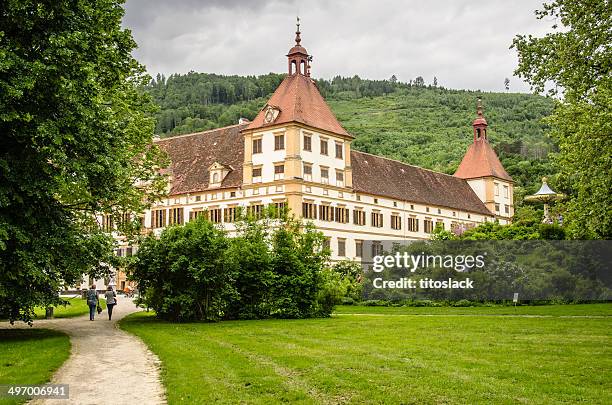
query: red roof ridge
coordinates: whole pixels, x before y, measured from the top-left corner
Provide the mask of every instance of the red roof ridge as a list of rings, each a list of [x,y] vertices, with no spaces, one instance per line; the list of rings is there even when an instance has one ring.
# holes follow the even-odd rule
[[[458,178],[456,176],[437,171],[419,166],[411,164],[409,164],[399,160],[373,154],[361,151],[355,150],[352,149],[351,152],[354,152],[362,154],[367,155],[386,160],[398,163],[403,165],[422,170],[432,172],[432,173],[451,177],[456,178]]]
[[[196,135],[203,135],[227,129],[232,128],[239,126],[246,126],[250,123],[245,123],[234,124],[222,127],[207,130],[203,131],[177,135],[165,137],[164,138],[154,139],[154,142],[160,142],[168,140],[183,138]]]

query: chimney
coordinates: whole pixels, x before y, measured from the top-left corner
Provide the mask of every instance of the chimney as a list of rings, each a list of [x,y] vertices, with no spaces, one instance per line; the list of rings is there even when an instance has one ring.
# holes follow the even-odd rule
[[[239,125],[248,123],[251,121],[246,118],[242,117],[240,117],[238,121],[238,123]]]

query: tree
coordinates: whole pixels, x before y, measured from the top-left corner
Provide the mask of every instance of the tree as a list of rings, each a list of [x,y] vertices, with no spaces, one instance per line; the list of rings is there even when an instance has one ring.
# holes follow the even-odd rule
[[[509,91],[510,82],[509,78],[505,78],[504,83],[504,87],[506,91]]]
[[[390,82],[394,84],[397,82],[397,77],[394,75],[392,75],[390,79]]]
[[[424,87],[425,85],[425,84],[424,80],[422,76],[419,76],[414,79],[414,85],[417,87]]]
[[[434,75],[433,82],[433,86],[436,87],[437,87],[438,83],[437,77],[435,76]]]
[[[577,238],[612,238],[612,183],[612,75],[612,8],[607,0],[580,2],[569,0],[555,0],[536,12],[538,19],[551,18],[558,22],[553,27],[554,31],[541,38],[520,35],[515,38],[512,46],[518,50],[519,63],[516,73],[527,80],[535,92],[544,92],[550,82],[554,85],[546,91],[550,95],[559,97],[554,114],[547,120],[552,129],[552,135],[559,143],[559,151],[554,160],[560,173],[559,180],[560,190],[568,195],[568,199],[561,206],[567,211],[565,216],[571,236]]]
[[[142,242],[135,260],[131,265],[131,277],[138,281],[139,288],[144,294],[144,300],[148,306],[152,308],[161,319],[176,321],[202,320],[215,321],[221,319],[238,295],[234,282],[237,277],[235,268],[230,265],[231,261],[227,257],[230,242],[222,230],[217,229],[212,223],[202,217],[183,226],[169,227],[163,231],[159,239],[152,234]]]
[[[108,272],[113,260],[113,239],[101,231],[96,221],[96,212],[110,215],[124,232],[133,231],[139,221],[132,214],[139,212],[166,187],[158,169],[165,164],[159,149],[151,145],[154,123],[152,116],[155,108],[139,89],[148,79],[131,54],[135,44],[129,31],[121,28],[123,9],[119,0],[106,0],[95,2],[10,0],[0,3],[0,132],[2,136],[0,165],[0,318],[31,321],[34,307],[62,303],[57,294],[62,286],[76,284],[85,272],[100,276]]]

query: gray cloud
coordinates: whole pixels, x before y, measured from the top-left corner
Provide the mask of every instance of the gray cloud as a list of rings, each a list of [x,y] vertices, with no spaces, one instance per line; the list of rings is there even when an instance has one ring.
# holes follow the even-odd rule
[[[515,51],[509,49],[513,37],[520,33],[543,34],[548,30],[546,23],[536,20],[533,11],[541,6],[541,0],[502,1],[444,0],[416,1],[382,0],[243,1],[237,0],[187,1],[127,0],[124,26],[131,29],[139,47],[134,54],[147,68],[151,74],[195,71],[225,74],[257,75],[271,72],[284,72],[286,68],[285,54],[293,44],[296,13],[302,20],[302,43],[314,57],[312,72],[315,77],[330,78],[338,74],[345,76],[357,74],[363,78],[384,79],[394,74],[404,82],[422,74],[428,84],[436,76],[440,85],[447,87],[501,91],[505,76],[511,79],[511,91],[528,91],[528,86],[512,74],[518,60]]]

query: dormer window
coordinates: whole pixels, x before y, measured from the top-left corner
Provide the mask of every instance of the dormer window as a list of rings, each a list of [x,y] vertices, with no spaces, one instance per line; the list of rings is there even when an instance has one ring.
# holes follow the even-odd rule
[[[218,162],[214,162],[209,168],[209,188],[216,188],[221,187],[223,180],[232,169],[231,167]]]

